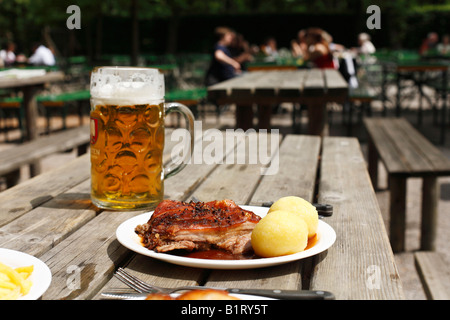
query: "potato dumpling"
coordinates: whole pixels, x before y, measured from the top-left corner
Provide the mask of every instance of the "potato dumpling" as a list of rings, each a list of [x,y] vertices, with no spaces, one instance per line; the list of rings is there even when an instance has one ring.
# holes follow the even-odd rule
[[[263,257],[273,257],[291,254],[303,251],[306,247],[308,242],[308,227],[305,221],[298,215],[291,212],[278,210],[280,211],[274,211],[264,217],[257,223],[252,232],[251,239],[251,243],[254,250],[257,255]]]
[[[304,219],[308,226],[308,237],[312,237],[316,234],[318,225],[318,213],[315,207],[311,203],[307,201],[302,198],[294,196],[288,196],[278,199],[270,208],[268,213],[279,210],[294,212]]]

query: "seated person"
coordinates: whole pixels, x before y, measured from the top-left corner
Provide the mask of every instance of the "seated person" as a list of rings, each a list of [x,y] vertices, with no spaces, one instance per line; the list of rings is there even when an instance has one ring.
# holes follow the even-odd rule
[[[448,35],[444,35],[442,38],[442,42],[437,45],[437,50],[439,54],[446,55],[450,55],[450,36]]]
[[[308,46],[308,50],[304,53],[304,59],[313,62],[316,67],[324,69],[327,68],[335,68],[332,54],[329,45],[328,41],[326,39],[326,35],[322,29],[316,28],[308,28],[306,34],[305,41]]]
[[[240,63],[233,59],[230,51],[229,47],[233,41],[234,33],[231,29],[224,27],[218,27],[215,31],[216,36],[218,39],[213,51],[211,64],[208,70],[206,77],[206,84],[207,86],[230,79],[234,77],[241,72],[241,67]]]
[[[8,67],[13,65],[16,61],[15,48],[15,44],[11,42],[9,43],[8,43],[4,49],[0,51],[0,57],[3,61],[5,66]]]
[[[52,51],[48,48],[41,44],[38,43],[33,46],[33,54],[28,59],[28,63],[33,65],[40,66],[54,66],[56,62]]]

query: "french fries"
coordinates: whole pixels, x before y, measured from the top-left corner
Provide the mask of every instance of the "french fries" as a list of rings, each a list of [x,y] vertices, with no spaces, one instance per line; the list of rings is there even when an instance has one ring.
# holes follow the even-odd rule
[[[32,284],[31,280],[28,279],[32,273],[34,269],[33,265],[30,266],[20,267],[14,269],[0,262],[0,300],[15,300],[22,296],[27,294],[31,288]]]

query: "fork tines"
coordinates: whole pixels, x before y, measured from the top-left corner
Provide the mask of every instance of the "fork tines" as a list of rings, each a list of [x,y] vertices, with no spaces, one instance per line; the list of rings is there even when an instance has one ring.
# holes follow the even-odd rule
[[[130,274],[120,267],[114,275],[116,278],[128,286],[141,293],[148,293],[157,291],[155,288],[146,283],[134,276]]]

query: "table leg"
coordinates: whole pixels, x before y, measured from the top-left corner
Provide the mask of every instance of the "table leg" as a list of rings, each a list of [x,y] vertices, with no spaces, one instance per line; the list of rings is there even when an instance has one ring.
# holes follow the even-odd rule
[[[396,117],[400,117],[401,115],[401,102],[400,104],[401,96],[401,86],[400,73],[401,72],[397,71],[396,76],[397,91],[396,98],[396,107],[395,114],[396,112]]]
[[[374,190],[378,190],[378,153],[372,139],[369,136],[368,145],[368,169]]]
[[[442,88],[443,86],[442,95],[442,101],[443,99],[442,106],[442,113],[441,126],[440,141],[443,146],[445,143],[445,136],[447,121],[446,117],[447,99],[447,70],[444,70],[442,76]]]
[[[38,112],[36,98],[37,93],[39,86],[27,86],[23,88],[23,101],[25,109],[26,127],[26,140],[29,141],[36,139],[38,136],[37,128]],[[36,162],[30,165],[30,176],[38,175],[41,171],[41,166],[40,161],[36,161]]]
[[[253,120],[254,114],[252,105],[236,105],[236,109],[235,113],[236,119],[236,128],[240,128],[244,130],[245,131],[249,129],[254,127],[253,124]]]
[[[405,239],[406,217],[406,178],[400,177],[389,176],[390,196],[390,240],[393,252],[400,252],[404,251],[405,247]]]
[[[272,105],[258,105],[258,129],[265,129],[270,130],[271,126]]]
[[[438,210],[437,210],[439,195],[439,190],[437,181],[437,177],[434,176],[430,177],[423,177],[422,196],[422,213],[421,236],[421,250],[431,251],[435,250],[435,243],[437,223]]]
[[[323,136],[325,127],[327,114],[326,109],[326,103],[308,103],[308,133],[312,135],[318,135]]]

